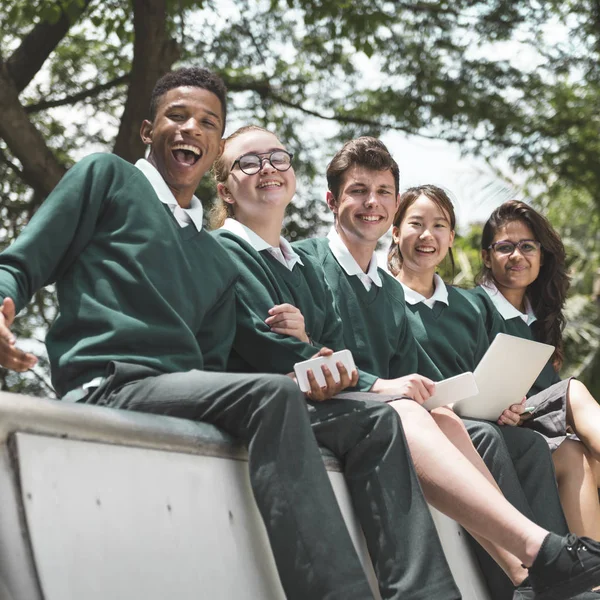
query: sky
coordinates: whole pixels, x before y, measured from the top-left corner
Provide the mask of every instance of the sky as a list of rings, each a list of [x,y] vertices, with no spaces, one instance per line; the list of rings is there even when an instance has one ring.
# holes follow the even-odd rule
[[[400,166],[400,183],[401,191],[413,186],[430,183],[444,188],[452,200],[455,207],[459,232],[472,222],[485,221],[491,212],[503,202],[512,198],[523,199],[520,190],[501,177],[482,159],[470,155],[462,156],[458,145],[449,143],[443,140],[435,140],[393,132],[382,135],[382,139]],[[513,178],[514,174],[508,171],[508,175]]]

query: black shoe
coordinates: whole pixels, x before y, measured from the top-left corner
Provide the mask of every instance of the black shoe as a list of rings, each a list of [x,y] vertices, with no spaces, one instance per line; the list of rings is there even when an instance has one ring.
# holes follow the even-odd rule
[[[580,538],[572,534],[562,537],[550,533],[546,537],[533,564],[529,569],[529,577],[535,600],[569,600],[596,586],[600,585],[600,543],[585,537]]]
[[[513,595],[512,600],[535,600],[535,595],[530,582],[529,577],[527,577],[519,586],[515,588]]]

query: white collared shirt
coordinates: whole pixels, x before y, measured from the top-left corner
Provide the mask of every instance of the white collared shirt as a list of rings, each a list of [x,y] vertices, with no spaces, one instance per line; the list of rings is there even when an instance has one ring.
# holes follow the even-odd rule
[[[374,253],[371,259],[366,274],[361,268],[346,246],[336,230],[333,226],[328,234],[329,246],[334,256],[344,271],[350,276],[357,276],[367,291],[371,289],[372,283],[378,287],[382,287],[382,281],[378,271],[377,257]]]
[[[432,309],[437,301],[441,302],[449,306],[447,287],[441,277],[436,273],[434,276],[434,281],[435,289],[433,295],[429,298],[428,298],[413,290],[403,283],[401,281],[405,296],[405,301],[412,306],[421,302]]]
[[[285,238],[280,237],[279,242],[279,247],[272,246],[248,227],[236,220],[228,217],[223,224],[222,228],[236,235],[244,240],[252,246],[258,252],[266,250],[283,265],[291,271],[296,264],[304,265],[300,257]]]
[[[493,282],[489,282],[481,285],[484,291],[487,293],[495,307],[502,317],[506,320],[518,317],[522,319],[527,325],[530,325],[537,320],[530,303],[529,299],[525,296],[525,307],[526,311],[524,314],[511,304],[497,288]]]
[[[201,201],[195,196],[193,196],[189,207],[185,209],[180,206],[166,183],[156,168],[150,162],[145,159],[140,159],[134,164],[146,177],[153,188],[160,201],[168,206],[176,220],[181,227],[187,227],[191,221],[197,230],[201,231],[203,224],[203,209]]]

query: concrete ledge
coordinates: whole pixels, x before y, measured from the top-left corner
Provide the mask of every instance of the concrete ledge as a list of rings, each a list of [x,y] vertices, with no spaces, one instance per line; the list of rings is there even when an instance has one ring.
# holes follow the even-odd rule
[[[119,410],[98,406],[67,403],[15,394],[0,392],[0,444],[5,444],[14,431],[38,433],[68,439],[94,441],[125,446],[130,446],[199,455],[214,456],[239,460],[247,460],[247,452],[242,444],[213,425],[174,417]],[[334,455],[325,449],[321,449],[328,470],[341,471],[341,467]]]
[[[199,597],[254,600],[284,600],[262,522],[254,503],[246,466],[247,451],[232,438],[211,425],[176,418],[0,393],[0,594],[0,600],[164,600],[165,596],[185,600]],[[446,555],[464,600],[487,600],[488,595],[461,528],[438,512],[432,511]],[[380,599],[367,552],[338,461],[328,451],[323,454],[334,490],[355,545],[371,581],[375,599]]]

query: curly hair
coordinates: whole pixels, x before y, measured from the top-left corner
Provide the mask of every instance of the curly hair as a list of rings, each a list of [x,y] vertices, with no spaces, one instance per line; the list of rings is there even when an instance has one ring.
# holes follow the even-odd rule
[[[523,202],[515,200],[509,200],[493,211],[483,228],[481,243],[482,252],[487,252],[499,229],[514,221],[520,221],[530,228],[541,245],[541,265],[538,277],[528,287],[526,293],[537,319],[532,326],[537,340],[555,346],[555,351],[552,357],[554,367],[559,370],[564,360],[564,354],[562,334],[566,321],[563,312],[570,281],[566,268],[566,253],[562,240],[545,217]],[[491,270],[484,264],[476,278],[476,283],[495,282]]]
[[[398,208],[394,217],[393,226],[399,228],[410,206],[416,202],[420,196],[424,195],[430,200],[434,202],[449,218],[451,231],[454,231],[456,227],[456,217],[453,205],[447,193],[441,188],[431,184],[418,186],[409,188],[401,195]],[[400,252],[399,245],[392,240],[388,252],[388,268],[393,275],[397,276],[401,269],[402,263],[402,256]],[[452,248],[449,248],[448,254],[454,277],[455,263]]]
[[[199,67],[188,67],[169,72],[162,76],[156,83],[152,92],[149,112],[151,121],[154,121],[160,101],[163,95],[172,89],[180,87],[197,87],[213,93],[219,99],[222,110],[222,134],[225,129],[227,110],[227,89],[222,79],[216,74],[207,69]]]
[[[221,197],[217,196],[214,201],[208,215],[208,221],[209,229],[218,229],[223,225],[226,219],[234,217],[233,209],[233,205],[224,201]],[[225,151],[213,163],[212,173],[215,183],[225,183],[230,173],[231,165],[224,157]],[[276,135],[272,132],[262,127],[254,125],[247,125],[239,128],[230,135],[224,141],[224,151],[230,141],[246,133],[254,131],[264,132]]]

